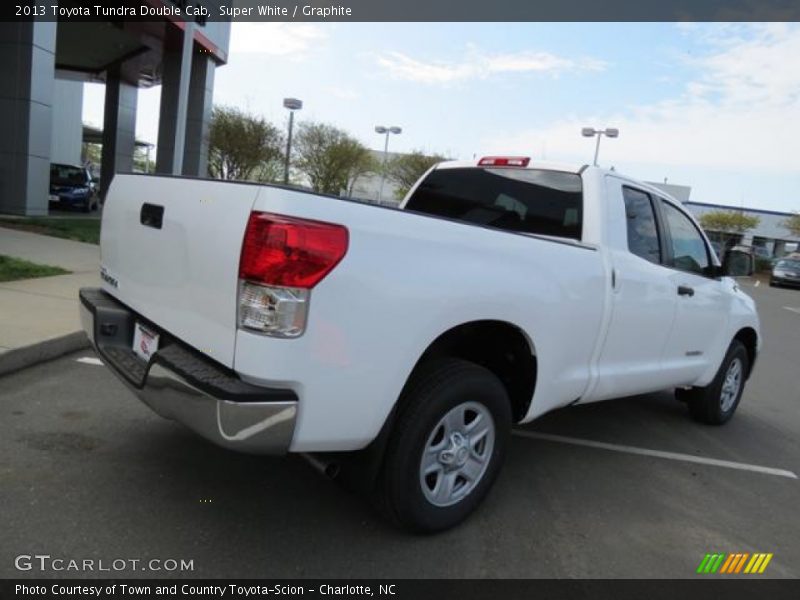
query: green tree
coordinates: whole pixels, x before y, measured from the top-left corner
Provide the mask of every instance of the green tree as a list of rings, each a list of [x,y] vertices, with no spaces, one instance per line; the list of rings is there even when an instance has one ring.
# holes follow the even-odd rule
[[[790,231],[794,236],[800,237],[800,213],[794,213],[783,222],[783,227]]]
[[[153,167],[152,159],[148,160],[148,156],[147,149],[137,146],[134,149],[133,164],[134,170],[139,172],[148,173]]]
[[[353,165],[348,176],[347,194],[352,195],[355,185],[360,177],[367,174],[380,172],[381,164],[374,158],[373,153],[366,148],[362,146],[363,152],[360,152],[360,157]]]
[[[699,219],[701,225],[707,231],[716,231],[720,232],[741,234],[758,226],[760,222],[760,218],[756,216],[747,215],[743,212],[718,210],[702,214]]]
[[[83,164],[92,163],[97,169],[100,166],[102,158],[102,148],[100,144],[90,143],[85,143],[82,145],[81,160]]]
[[[261,117],[248,113],[233,107],[218,106],[213,108],[210,127],[208,169],[211,177],[232,180],[257,179],[261,181],[273,180],[283,155],[284,139],[279,129]]]
[[[321,193],[338,194],[351,191],[353,184],[358,177],[375,168],[374,162],[368,149],[344,131],[328,124],[309,122],[304,122],[299,126],[293,150],[294,156],[293,163],[297,170],[307,177],[313,190]]]
[[[386,176],[397,184],[396,196],[400,198],[404,197],[408,191],[425,172],[435,164],[447,159],[439,155],[425,155],[421,150],[415,150],[410,153],[399,155],[389,161],[386,166]]]

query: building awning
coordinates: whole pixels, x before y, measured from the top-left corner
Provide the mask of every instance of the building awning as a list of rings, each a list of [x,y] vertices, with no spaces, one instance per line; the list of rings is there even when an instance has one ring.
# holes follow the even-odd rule
[[[103,133],[102,129],[85,124],[83,124],[83,128],[82,139],[83,143],[89,143],[102,145],[103,141]],[[137,139],[135,142],[135,146],[143,148],[151,148],[155,146],[152,143]]]

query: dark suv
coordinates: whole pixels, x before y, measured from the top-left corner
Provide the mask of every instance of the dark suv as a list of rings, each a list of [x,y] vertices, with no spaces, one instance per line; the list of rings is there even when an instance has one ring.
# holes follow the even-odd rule
[[[50,192],[49,201],[51,207],[66,208],[79,208],[85,212],[89,212],[98,208],[99,200],[94,181],[87,168],[73,165],[54,163],[50,167]]]

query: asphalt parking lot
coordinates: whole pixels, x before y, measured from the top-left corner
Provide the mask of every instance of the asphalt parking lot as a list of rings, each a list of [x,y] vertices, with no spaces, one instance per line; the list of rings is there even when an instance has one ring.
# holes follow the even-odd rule
[[[800,292],[746,284],[759,306],[766,343],[735,419],[723,428],[695,424],[669,392],[557,411],[523,429],[561,437],[546,439],[515,435],[504,472],[484,506],[464,525],[438,536],[416,537],[396,531],[376,516],[365,502],[319,475],[302,458],[270,459],[246,456],[218,449],[140,405],[104,367],[77,360],[94,355],[83,351],[0,379],[0,577],[110,576],[106,573],[16,571],[13,560],[20,554],[42,554],[69,559],[192,559],[193,572],[114,572],[113,576],[272,577],[500,577],[693,577],[705,553],[760,552],[775,553],[763,577],[800,577],[800,481],[784,473],[741,469],[742,464],[800,474]],[[728,466],[687,461],[681,455],[736,463]],[[632,452],[630,447],[676,454],[665,457]],[[609,449],[579,445],[586,440],[610,444]]]

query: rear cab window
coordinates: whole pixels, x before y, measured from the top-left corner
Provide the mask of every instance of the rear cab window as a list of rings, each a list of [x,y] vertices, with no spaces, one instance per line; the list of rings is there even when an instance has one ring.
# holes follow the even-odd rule
[[[410,211],[513,232],[559,237],[580,240],[582,235],[583,213],[583,201],[582,180],[579,174],[551,170],[504,167],[473,168],[440,168],[432,171],[417,188],[404,207]]]

